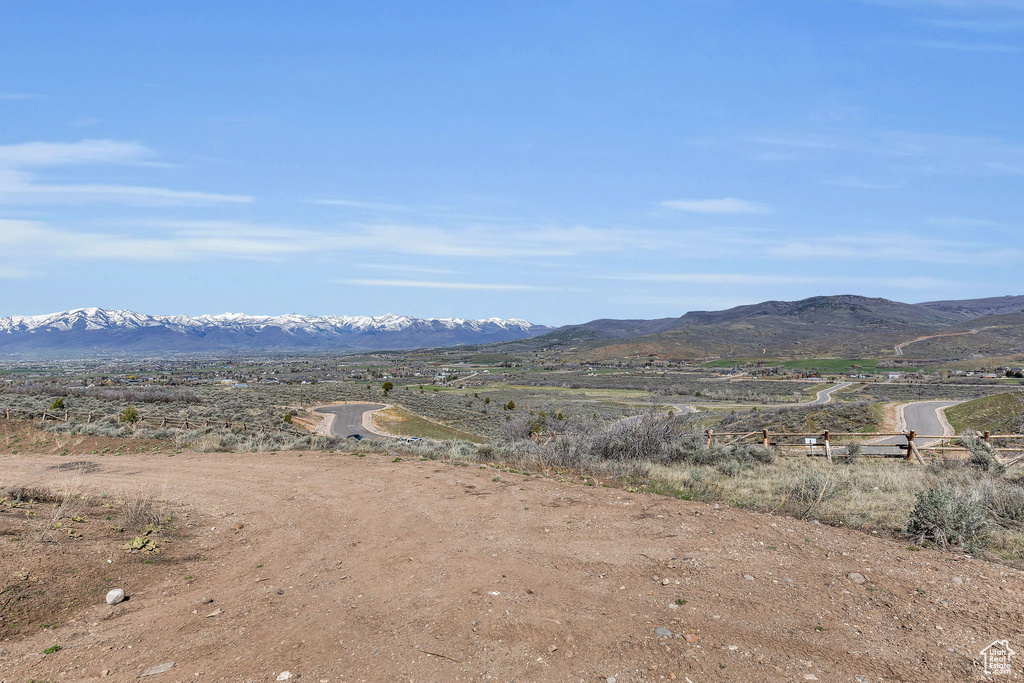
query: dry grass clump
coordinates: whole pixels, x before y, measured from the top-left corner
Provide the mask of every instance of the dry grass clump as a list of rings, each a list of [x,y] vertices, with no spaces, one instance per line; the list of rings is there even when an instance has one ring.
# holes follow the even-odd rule
[[[152,494],[141,489],[127,489],[115,498],[113,503],[119,514],[124,526],[134,532],[142,530],[148,527],[155,528],[164,524],[169,514],[164,504]]]

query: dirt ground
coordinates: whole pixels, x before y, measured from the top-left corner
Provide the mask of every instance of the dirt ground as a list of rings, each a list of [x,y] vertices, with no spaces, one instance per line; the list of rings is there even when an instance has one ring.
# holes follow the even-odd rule
[[[2,587],[64,567],[87,576],[80,601],[60,612],[54,624],[0,640],[0,681],[134,680],[148,667],[173,662],[168,671],[143,678],[155,681],[273,681],[285,670],[305,681],[606,681],[849,681],[853,682],[1013,680],[1022,675],[985,677],[979,652],[997,638],[1024,646],[1024,574],[995,564],[931,550],[910,550],[906,543],[849,530],[719,506],[555,481],[497,469],[377,456],[308,453],[192,454],[125,452],[76,456],[83,491],[135,490],[157,497],[176,510],[184,530],[174,557],[148,565],[144,575],[115,539],[91,538],[78,550],[55,556],[41,540],[0,538],[0,566],[18,575],[3,577]],[[58,487],[66,480],[68,456],[0,451],[0,474],[8,484]],[[111,608],[101,598],[111,585],[108,558],[120,564],[116,577],[131,599]]]

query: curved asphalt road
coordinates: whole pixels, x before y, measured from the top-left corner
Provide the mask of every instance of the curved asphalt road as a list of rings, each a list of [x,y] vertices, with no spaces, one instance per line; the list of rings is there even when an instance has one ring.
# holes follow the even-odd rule
[[[952,432],[946,428],[939,416],[939,412],[944,409],[960,403],[962,401],[953,401],[934,400],[909,403],[904,408],[905,429],[914,431],[918,434],[934,436],[942,435],[953,436]],[[880,438],[869,443],[875,446],[906,445],[906,438],[901,436]],[[890,448],[871,449],[871,453],[887,454],[896,453],[896,449]],[[935,442],[939,439],[917,439],[918,447],[924,447]],[[899,453],[906,453],[900,449]]]
[[[815,399],[806,402],[782,404],[734,404],[700,403],[685,405],[672,405],[676,410],[683,414],[698,412],[696,407],[721,408],[748,408],[771,409],[797,407],[828,404],[832,401],[832,393],[846,388],[852,385],[852,382],[843,382],[833,386],[820,390]]]
[[[819,405],[831,402],[831,393],[850,387],[853,382],[844,382],[822,390],[818,392],[816,399],[809,402],[797,404],[790,404],[799,406],[804,405]]]
[[[362,426],[363,413],[383,408],[386,405],[373,403],[350,403],[318,408],[314,412],[335,415],[334,420],[331,426],[331,436],[346,437],[353,434],[358,434],[365,438],[377,438],[381,436],[368,431]]]

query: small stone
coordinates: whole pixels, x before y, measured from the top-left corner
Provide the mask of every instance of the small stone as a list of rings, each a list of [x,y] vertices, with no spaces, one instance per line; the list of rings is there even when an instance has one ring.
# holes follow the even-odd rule
[[[804,680],[811,681],[816,681],[818,680],[817,676],[811,673],[808,673],[803,676]]]
[[[782,578],[782,581],[790,584],[794,583],[794,580],[792,578],[784,577],[786,578]]]
[[[175,666],[175,662],[167,662],[143,670],[138,676],[141,677],[149,676],[167,672]]]
[[[748,574],[744,574],[743,577],[744,579],[749,580],[755,580],[753,575]]]
[[[615,677],[608,677],[605,679],[606,683],[617,683],[617,678]]]
[[[661,582],[661,585],[666,586],[670,585],[671,581],[671,580],[667,578],[663,578]]]
[[[214,617],[224,613],[224,609],[217,608],[212,612],[207,615],[206,614],[207,618]]]
[[[684,637],[685,641],[689,643],[693,643],[698,641],[699,637],[695,634],[691,633],[687,633]]]
[[[298,677],[293,675],[290,671],[283,671],[276,677],[275,681],[284,681],[291,680]]]
[[[558,650],[557,646],[551,645],[549,645],[548,648],[548,652],[554,652]]]
[[[655,634],[659,637],[672,637],[672,632],[668,629],[663,627],[659,627],[655,629]]]
[[[108,605],[116,605],[125,600],[125,591],[120,588],[116,588],[109,591],[106,595],[105,600]]]
[[[963,578],[957,577],[952,577],[951,581],[956,584],[963,584],[964,582]]]
[[[852,572],[848,574],[848,579],[857,584],[862,584],[866,582],[866,578],[861,574],[857,572]]]
[[[209,604],[215,601],[210,597],[204,597],[202,601],[205,604]]]

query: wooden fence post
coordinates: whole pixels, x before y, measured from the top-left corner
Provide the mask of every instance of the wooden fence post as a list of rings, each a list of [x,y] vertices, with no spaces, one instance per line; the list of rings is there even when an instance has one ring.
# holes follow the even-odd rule
[[[711,447],[714,443],[714,432],[711,428],[706,431],[706,446]]]
[[[762,429],[762,442],[765,447],[770,447],[770,441],[769,434],[767,429]]]
[[[832,453],[830,443],[830,434],[828,430],[825,430],[823,434],[824,448],[827,459],[832,463]]]
[[[915,442],[916,432],[917,431],[911,430],[906,435],[908,440],[907,449],[908,453],[907,458],[909,460],[915,460],[920,464],[924,465],[925,463]]]

